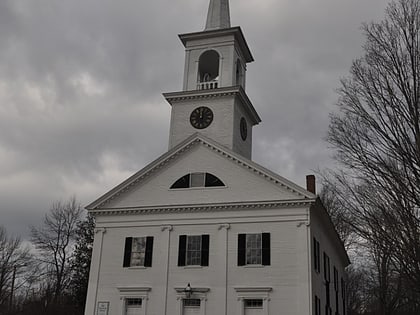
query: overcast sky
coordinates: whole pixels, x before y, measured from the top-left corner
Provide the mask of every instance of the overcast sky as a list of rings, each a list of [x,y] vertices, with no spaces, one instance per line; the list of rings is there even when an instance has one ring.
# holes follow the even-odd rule
[[[0,222],[9,232],[28,237],[30,224],[38,225],[54,200],[67,200],[73,194],[84,206],[89,203],[152,161],[167,150],[170,110],[161,93],[181,90],[184,61],[184,49],[176,34],[203,30],[209,0],[35,0],[0,0]],[[263,122],[254,129],[253,160],[302,186],[305,182],[305,175],[331,165],[331,154],[324,140],[328,126],[328,114],[335,109],[339,79],[347,75],[352,60],[360,56],[364,39],[360,28],[362,22],[382,19],[387,0],[230,0],[232,26],[241,26],[255,59],[247,68],[247,92]]]

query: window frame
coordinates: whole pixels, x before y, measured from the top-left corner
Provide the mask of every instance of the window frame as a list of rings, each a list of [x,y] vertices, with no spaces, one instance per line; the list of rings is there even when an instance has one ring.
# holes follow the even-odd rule
[[[238,244],[237,251],[238,249],[237,264],[239,266],[271,266],[271,234],[265,232],[263,233],[242,233],[238,234]],[[251,235],[254,234],[261,234],[261,263],[248,263],[247,258],[247,235]]]
[[[210,235],[206,234],[199,235],[196,234],[192,235],[179,235],[178,256],[178,266],[182,267],[186,267],[209,266],[209,253],[210,239]],[[187,247],[188,239],[193,237],[201,237],[200,252],[200,259],[199,257],[200,264],[189,264],[188,257],[188,249]]]
[[[217,188],[221,188],[226,187],[225,183],[221,179],[215,175],[211,173],[205,172],[192,172],[185,175],[179,178],[171,185],[169,189],[171,190],[194,189],[200,189],[207,188],[205,189]],[[201,181],[201,185],[196,185],[195,182],[193,187],[193,177],[198,180],[199,175],[202,176]]]
[[[202,242],[202,236],[200,235],[187,235],[186,242],[186,256],[185,258],[186,266],[200,266],[201,264]],[[196,248],[190,248],[195,246],[198,245],[198,249]],[[198,241],[199,242],[195,244],[193,243]],[[198,255],[198,258],[193,256]],[[196,261],[200,263],[195,263]]]
[[[245,298],[244,301],[244,309],[263,309],[263,302],[264,302],[262,298],[256,299],[258,298]],[[259,305],[247,305],[248,302],[256,302],[257,300]]]
[[[262,265],[262,234],[260,233],[248,233],[246,234],[245,255],[245,264],[248,265]],[[255,238],[257,239],[252,239]]]
[[[154,236],[137,236],[135,237],[125,237],[125,243],[123,259],[123,268],[137,268],[152,267],[153,252],[153,248]],[[142,251],[133,251],[134,243],[134,239],[144,239],[144,247]],[[144,252],[143,262],[139,264],[133,264],[133,254],[137,253],[141,253]]]

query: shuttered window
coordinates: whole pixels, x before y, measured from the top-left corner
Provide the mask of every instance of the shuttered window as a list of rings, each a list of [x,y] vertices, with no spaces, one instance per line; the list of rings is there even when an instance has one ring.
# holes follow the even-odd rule
[[[123,267],[132,267],[139,266],[150,267],[152,266],[153,246],[153,239],[152,235],[147,237],[127,237],[125,240],[125,247],[124,252]]]
[[[271,265],[270,233],[255,233],[253,234],[238,234],[238,257],[237,261],[239,266],[250,265]]]
[[[209,266],[209,235],[180,235],[179,238],[178,263],[178,266],[192,266],[190,265]]]

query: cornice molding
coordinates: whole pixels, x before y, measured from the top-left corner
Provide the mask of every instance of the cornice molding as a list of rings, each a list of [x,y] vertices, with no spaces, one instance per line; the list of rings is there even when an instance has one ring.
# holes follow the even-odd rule
[[[233,35],[244,55],[247,63],[255,61],[254,59],[241,29],[238,25],[234,27],[221,29],[216,29],[204,31],[189,33],[182,34],[178,35],[184,46],[187,48],[187,42],[191,42],[195,41],[209,38],[213,38],[225,36]]]
[[[258,201],[252,202],[227,203],[223,204],[184,205],[171,206],[167,205],[157,206],[152,207],[112,208],[104,208],[92,210],[89,210],[90,214],[97,216],[116,215],[150,214],[182,213],[185,212],[189,213],[196,212],[214,212],[232,210],[243,210],[266,209],[273,209],[310,206],[314,204],[315,200],[313,199],[303,199],[301,200],[271,201],[259,202]]]
[[[203,90],[195,90],[175,92],[163,93],[163,95],[169,104],[172,105],[177,102],[188,100],[194,100],[212,98],[218,98],[232,96],[238,97],[248,113],[253,120],[253,124],[255,125],[261,122],[261,119],[255,109],[247,95],[245,91],[242,87],[238,85],[239,86],[225,87],[215,89]]]

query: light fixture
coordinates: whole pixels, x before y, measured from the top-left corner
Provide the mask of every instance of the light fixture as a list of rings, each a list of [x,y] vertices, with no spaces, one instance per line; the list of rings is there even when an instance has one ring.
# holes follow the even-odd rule
[[[188,283],[188,284],[184,290],[184,291],[186,294],[187,298],[191,298],[190,297],[192,293],[192,286],[191,288],[190,283]]]

